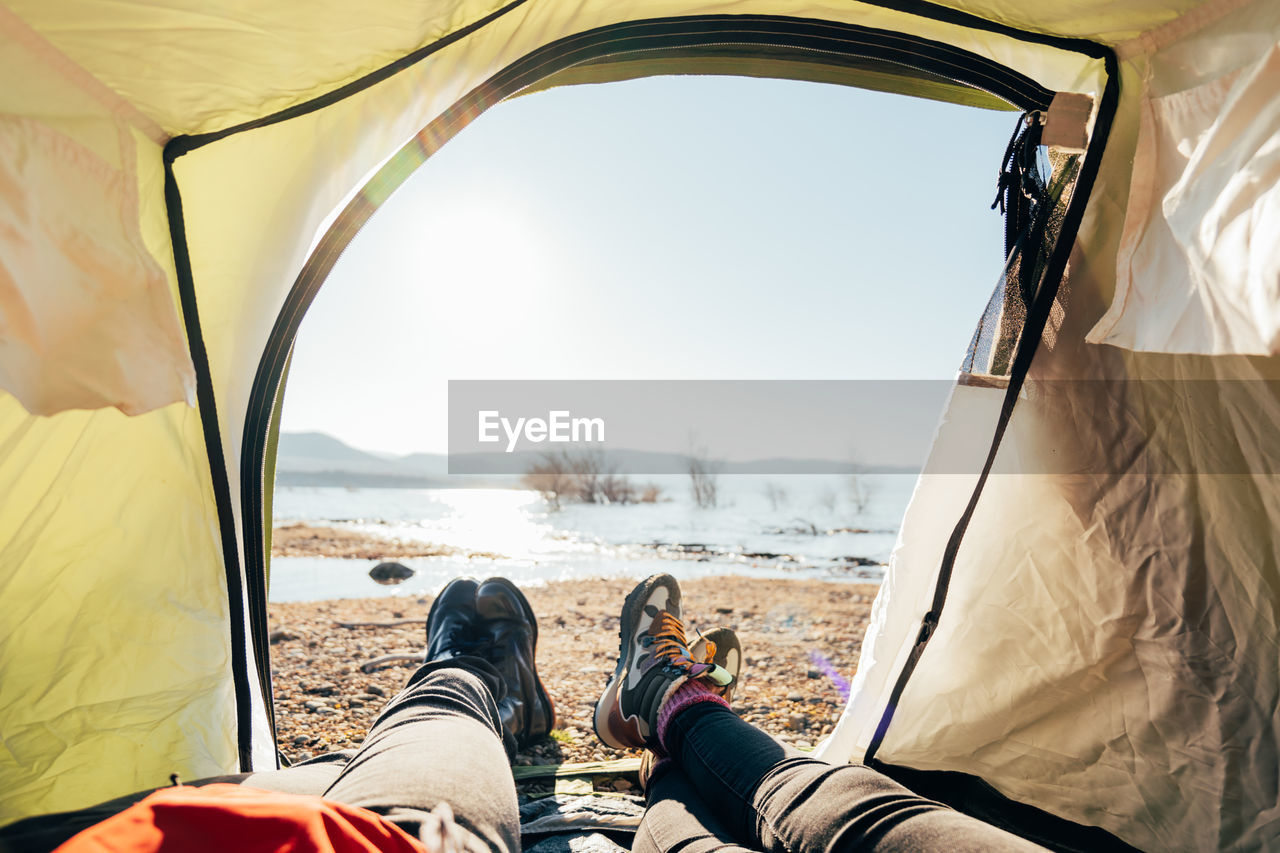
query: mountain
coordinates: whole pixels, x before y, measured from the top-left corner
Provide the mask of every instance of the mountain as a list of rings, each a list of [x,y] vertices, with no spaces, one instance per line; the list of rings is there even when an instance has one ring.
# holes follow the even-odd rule
[[[359,463],[377,460],[381,457],[354,448],[327,434],[319,432],[302,432],[300,433],[281,433],[278,448],[278,458],[355,462]]]
[[[281,432],[277,452],[277,484],[286,485],[429,488],[434,487],[518,487],[523,473],[543,458],[541,450],[458,455],[452,460],[454,469],[469,472],[465,474],[449,474],[449,457],[443,454],[415,453],[398,457],[362,451],[322,432],[291,433]],[[772,459],[743,462],[713,463],[720,474],[848,474],[854,471],[853,463],[818,459]],[[636,475],[683,474],[689,469],[686,455],[632,450],[619,450],[608,453],[609,466],[620,473]],[[914,469],[886,466],[862,466],[861,473],[915,473]]]
[[[354,448],[327,434],[316,432],[289,433],[281,432],[277,450],[276,480],[281,485],[392,487],[422,488],[460,485],[456,478],[448,478],[446,457],[439,454],[417,453],[399,457],[367,452]]]

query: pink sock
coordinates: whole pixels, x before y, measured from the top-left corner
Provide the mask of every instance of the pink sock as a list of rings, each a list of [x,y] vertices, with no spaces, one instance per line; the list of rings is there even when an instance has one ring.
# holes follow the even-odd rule
[[[659,743],[665,743],[667,730],[672,719],[682,711],[691,706],[703,702],[712,702],[720,704],[727,709],[730,707],[723,697],[714,692],[701,681],[696,679],[689,679],[681,685],[659,711],[657,730]]]

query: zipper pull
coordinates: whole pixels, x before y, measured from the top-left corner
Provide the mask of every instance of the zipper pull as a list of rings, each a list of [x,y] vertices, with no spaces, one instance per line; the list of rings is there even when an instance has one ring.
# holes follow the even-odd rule
[[[1039,174],[1037,156],[1042,130],[1042,114],[1038,111],[1030,111],[1023,114],[1013,131],[1001,160],[1001,168],[998,178],[997,194],[990,209],[997,209],[1004,215],[1015,201],[1011,194],[1015,191],[1035,204],[1043,198],[1045,188]]]

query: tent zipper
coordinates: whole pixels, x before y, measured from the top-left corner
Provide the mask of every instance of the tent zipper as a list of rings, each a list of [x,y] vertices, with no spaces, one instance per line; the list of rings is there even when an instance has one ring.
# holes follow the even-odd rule
[[[1006,67],[970,54],[964,69],[991,72],[992,79],[1004,84],[1007,88],[977,82],[971,77],[961,77],[949,70],[943,70],[945,63],[915,63],[871,50],[840,51],[833,49],[782,43],[743,40],[703,43],[686,47],[712,48],[717,47],[769,48],[828,56],[867,58],[930,75],[993,96],[1018,109],[1028,113],[1046,110],[1053,94],[1037,87],[1027,85],[1020,75],[1009,75]],[[592,63],[604,58],[620,57],[637,54],[674,52],[687,48],[683,46],[663,46],[648,48],[631,48],[608,54],[593,56]]]

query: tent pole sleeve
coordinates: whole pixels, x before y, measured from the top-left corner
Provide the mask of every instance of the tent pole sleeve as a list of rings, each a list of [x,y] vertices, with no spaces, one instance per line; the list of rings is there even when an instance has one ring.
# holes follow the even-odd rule
[[[167,145],[164,154],[165,194],[182,314],[197,381],[197,404],[202,426],[219,524],[227,589],[232,672],[236,703],[237,739],[240,772],[252,771],[252,711],[246,659],[244,598],[233,509],[207,352],[203,339],[186,236],[181,196],[173,169],[174,156]]]

